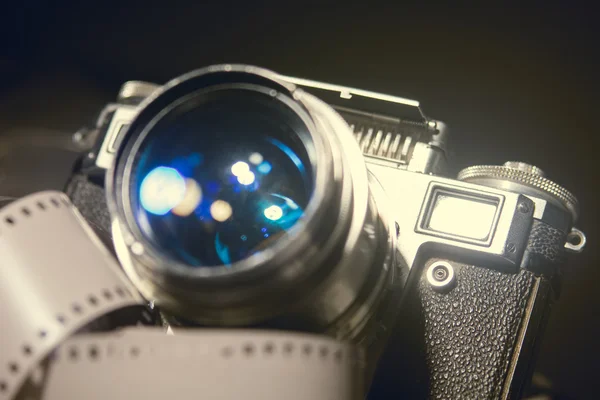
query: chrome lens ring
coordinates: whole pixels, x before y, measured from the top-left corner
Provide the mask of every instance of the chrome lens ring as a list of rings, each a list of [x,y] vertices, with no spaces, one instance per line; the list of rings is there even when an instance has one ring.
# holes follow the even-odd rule
[[[145,296],[170,311],[196,320],[211,321],[217,318],[222,319],[223,308],[233,309],[231,321],[235,323],[246,322],[274,314],[303,294],[294,288],[302,282],[326,273],[322,260],[330,256],[333,250],[324,253],[322,248],[343,246],[344,238],[352,213],[343,214],[354,200],[351,191],[352,181],[342,179],[341,155],[339,149],[331,145],[330,140],[334,135],[322,133],[323,124],[307,111],[294,86],[281,81],[276,74],[266,70],[246,66],[224,65],[191,72],[170,82],[144,101],[137,116],[129,128],[117,152],[115,163],[107,175],[108,204],[112,214],[116,248],[127,273]],[[130,208],[129,188],[132,170],[132,159],[144,138],[161,116],[162,112],[175,102],[194,92],[222,85],[248,85],[260,91],[265,91],[294,112],[304,122],[312,147],[313,192],[303,216],[290,231],[289,235],[260,253],[226,267],[222,266],[203,267],[195,269],[166,257],[141,235]],[[274,301],[284,293],[289,301]],[[211,307],[216,314],[209,317]],[[201,306],[204,312],[197,313]]]

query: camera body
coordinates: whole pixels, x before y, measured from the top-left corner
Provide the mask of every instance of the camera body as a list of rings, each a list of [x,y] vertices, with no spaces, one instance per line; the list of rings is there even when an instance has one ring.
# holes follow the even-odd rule
[[[232,313],[227,323],[219,315],[224,304],[214,304],[214,312],[193,320],[202,325],[250,325],[276,314],[265,327],[318,331],[366,345],[373,364],[379,359],[374,385],[394,382],[399,394],[437,398],[519,398],[531,374],[535,352],[551,305],[560,293],[560,271],[568,252],[582,251],[586,236],[572,226],[577,218],[577,199],[566,190],[546,178],[540,169],[520,162],[509,162],[502,166],[474,166],[461,171],[457,179],[446,177],[448,129],[444,123],[425,117],[417,101],[323,83],[277,75],[268,75],[312,111],[317,109],[315,123],[325,119],[333,131],[347,130],[359,145],[340,140],[340,147],[348,159],[345,174],[364,174],[363,183],[353,184],[354,198],[364,190],[363,217],[350,221],[345,245],[336,259],[337,268],[310,295],[311,300],[294,303],[293,318],[268,311],[262,315],[246,308]],[[142,108],[155,103],[164,87],[142,82],[129,82],[122,86],[117,103],[109,104],[99,116],[96,126],[90,131],[96,143],[83,160],[78,175],[71,180],[67,193],[97,229],[112,234],[118,256],[129,276],[146,297],[171,310],[181,310],[186,316],[186,302],[211,309],[195,297],[161,296],[137,265],[145,262],[135,250],[136,240],[114,216],[118,207],[113,204],[110,215],[104,203],[103,189],[93,181],[109,170],[108,203],[115,202],[115,188],[123,172],[115,166],[118,151],[128,145],[123,141]],[[215,66],[210,72],[232,72],[243,66]],[[186,79],[167,85],[168,92]],[[273,283],[274,288],[285,284],[281,280]],[[264,74],[255,68],[244,72]],[[182,321],[175,316],[171,321],[175,325]],[[77,140],[89,140],[79,132]],[[348,207],[360,208],[360,200]]]

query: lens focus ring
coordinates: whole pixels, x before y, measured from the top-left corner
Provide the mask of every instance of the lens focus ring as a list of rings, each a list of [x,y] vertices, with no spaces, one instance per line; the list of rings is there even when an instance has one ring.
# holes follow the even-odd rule
[[[234,324],[255,322],[284,311],[307,293],[299,283],[318,282],[335,264],[324,262],[335,248],[344,245],[343,238],[352,214],[339,216],[352,202],[350,181],[345,182],[345,200],[341,200],[342,185],[340,165],[334,166],[342,158],[318,129],[304,105],[294,97],[293,88],[279,82],[275,74],[254,68],[250,74],[245,66],[232,66],[228,69],[212,67],[177,78],[152,94],[140,107],[141,111],[131,124],[117,152],[114,165],[107,176],[107,188],[117,253],[128,274],[145,296],[176,316],[205,323]]]

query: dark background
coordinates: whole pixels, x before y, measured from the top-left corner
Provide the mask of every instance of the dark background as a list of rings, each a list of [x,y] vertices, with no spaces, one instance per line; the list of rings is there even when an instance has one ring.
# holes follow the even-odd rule
[[[597,187],[599,180],[596,105],[599,57],[592,9],[563,2],[562,6],[547,3],[510,9],[397,5],[390,7],[366,2],[358,7],[347,2],[330,5],[282,1],[271,5],[257,2],[220,2],[216,5],[146,1],[89,6],[61,2],[27,1],[0,9],[0,158],[14,140],[48,143],[66,138],[94,115],[102,105],[113,99],[121,82],[133,79],[163,82],[183,72],[212,63],[237,62],[260,65],[282,73],[419,99],[427,114],[450,125],[454,165],[457,169],[468,165],[517,159],[540,166],[549,176],[576,194],[581,202],[581,219],[576,225],[587,234],[588,248],[565,269],[564,291],[552,315],[537,368],[552,381],[558,391],[577,398],[596,398],[600,327],[596,319],[600,316]],[[44,166],[41,175],[38,157],[31,157],[23,168],[38,180],[35,185],[47,186],[53,172]]]

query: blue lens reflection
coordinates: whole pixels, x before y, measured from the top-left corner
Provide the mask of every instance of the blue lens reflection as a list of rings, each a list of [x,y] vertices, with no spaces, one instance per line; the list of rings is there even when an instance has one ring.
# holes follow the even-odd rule
[[[229,248],[222,243],[219,238],[219,232],[215,237],[215,247],[218,255],[222,262],[226,265],[232,264],[231,263],[231,261]]]
[[[248,204],[248,211],[257,210],[247,215],[234,219],[229,220],[221,226],[218,234],[215,238],[215,244],[220,260],[225,264],[261,250],[265,245],[268,239],[275,238],[292,227],[303,214],[302,208],[291,199],[283,195],[272,193],[252,199],[252,205]]]
[[[185,195],[186,189],[185,181],[181,174],[174,168],[159,166],[150,171],[144,178],[140,187],[140,201],[143,208],[150,213],[156,215],[165,215],[181,202]]]
[[[303,163],[294,151],[289,148],[288,146],[276,139],[270,138],[269,141],[276,146],[288,156],[291,161],[295,164],[299,171],[304,177],[305,174],[305,168]]]
[[[272,165],[267,161],[263,161],[257,168],[258,172],[265,175],[269,173],[272,169]]]
[[[297,137],[306,137],[306,127],[293,111],[274,102],[272,98],[247,91],[227,91],[202,95],[202,100],[193,107],[185,107],[175,110],[155,125],[141,144],[132,169],[131,203],[138,225],[144,236],[162,252],[190,266],[230,265],[266,248],[283,236],[301,217],[313,191],[311,164],[307,147]]]

